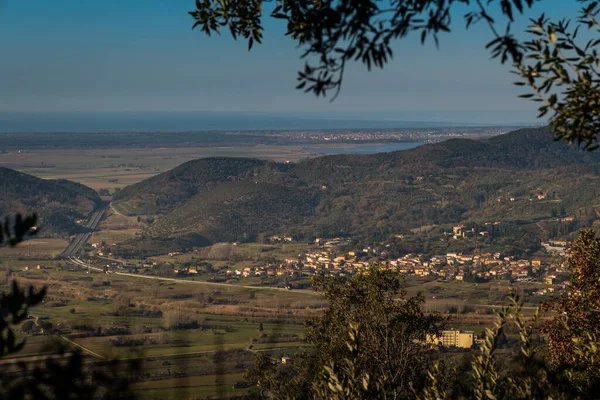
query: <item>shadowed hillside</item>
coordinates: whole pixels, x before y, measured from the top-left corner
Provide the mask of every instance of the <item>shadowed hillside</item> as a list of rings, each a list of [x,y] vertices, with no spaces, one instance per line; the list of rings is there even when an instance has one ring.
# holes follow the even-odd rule
[[[5,216],[16,212],[25,213],[37,212],[39,219],[39,225],[43,228],[42,235],[46,235],[54,233],[67,234],[77,232],[79,226],[74,222],[77,219],[86,217],[101,201],[96,191],[83,185],[66,180],[45,180],[30,175],[5,168],[0,168],[0,215]]]
[[[311,216],[316,204],[314,197],[308,192],[285,187],[280,185],[245,182],[230,182],[217,184],[212,190],[202,192],[192,198],[181,207],[168,214],[169,218],[159,218],[157,222],[151,225],[147,233],[152,236],[177,236],[191,232],[199,232],[211,242],[234,240],[244,241],[257,236],[261,232],[272,230],[285,230],[289,226],[300,223],[304,217]],[[267,212],[256,212],[263,209]]]

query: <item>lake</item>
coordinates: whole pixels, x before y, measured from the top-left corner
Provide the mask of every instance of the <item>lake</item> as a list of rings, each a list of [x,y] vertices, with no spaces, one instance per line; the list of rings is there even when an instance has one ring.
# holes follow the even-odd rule
[[[368,144],[349,147],[312,147],[306,148],[306,150],[317,153],[326,155],[345,154],[370,154],[390,152],[415,148],[426,143],[420,142],[392,142],[390,143]]]

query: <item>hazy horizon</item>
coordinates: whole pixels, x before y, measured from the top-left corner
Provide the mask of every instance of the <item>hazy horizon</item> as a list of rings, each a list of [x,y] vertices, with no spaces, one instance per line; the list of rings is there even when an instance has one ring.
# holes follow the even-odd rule
[[[299,130],[370,129],[390,129],[493,126],[511,126],[540,125],[539,121],[527,121],[519,118],[517,114],[505,113],[457,112],[366,112],[234,112],[151,111],[125,112],[0,112],[0,132],[117,132],[121,131],[140,132],[146,131],[150,132],[226,130]]]

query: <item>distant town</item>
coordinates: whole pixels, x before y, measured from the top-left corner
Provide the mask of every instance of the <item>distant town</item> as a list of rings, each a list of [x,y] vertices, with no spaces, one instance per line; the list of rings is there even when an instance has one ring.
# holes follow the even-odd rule
[[[348,143],[359,142],[365,143],[372,142],[405,141],[411,141],[429,143],[434,143],[452,138],[479,139],[499,135],[517,129],[514,127],[489,126],[485,127],[450,127],[383,129],[324,130],[290,130],[268,131],[249,131],[227,132],[231,135],[244,135],[269,138],[275,138],[290,143],[333,142],[344,142]]]
[[[369,267],[376,263],[383,268],[393,269],[410,276],[431,277],[441,281],[460,281],[478,283],[494,280],[507,280],[513,282],[528,282],[541,284],[540,289],[527,294],[534,296],[544,296],[564,290],[568,284],[568,275],[564,264],[567,241],[553,240],[541,244],[545,251],[545,256],[526,258],[519,258],[498,253],[485,252],[481,253],[451,252],[430,256],[422,254],[406,254],[397,258],[387,257],[391,244],[375,247],[368,246],[346,251],[340,251],[340,247],[348,245],[348,238],[317,238],[311,245],[311,250],[299,252],[296,257],[288,257],[277,263],[265,263],[257,262],[244,267],[224,266],[215,269],[208,262],[197,259],[193,262],[181,263],[174,260],[183,253],[173,251],[167,255],[175,261],[161,263],[151,260],[128,263],[114,259],[104,267],[106,272],[119,268],[127,268],[133,272],[151,275],[154,267],[162,266],[161,271],[171,271],[169,275],[183,277],[193,277],[199,274],[208,273],[230,279],[269,278],[284,278],[287,288],[291,290],[297,287],[293,281],[321,273],[332,276],[348,277],[367,271]],[[464,225],[457,225],[444,234],[452,241],[473,236],[487,236],[486,230],[467,229]],[[91,243],[91,254],[101,257],[111,257],[110,246],[100,243]],[[293,237],[286,235],[274,235],[266,239],[271,244],[295,243]],[[237,246],[241,243],[233,242],[231,246]],[[404,235],[396,235],[401,240]],[[484,225],[495,224],[491,222]]]

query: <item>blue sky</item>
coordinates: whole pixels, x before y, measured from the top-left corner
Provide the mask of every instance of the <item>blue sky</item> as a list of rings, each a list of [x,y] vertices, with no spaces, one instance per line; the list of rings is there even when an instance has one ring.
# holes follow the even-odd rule
[[[437,112],[442,114],[481,115],[500,113],[515,121],[534,121],[535,108],[525,100],[516,99],[519,89],[511,85],[513,78],[506,67],[491,59],[483,46],[490,37],[483,26],[464,32],[462,18],[455,18],[456,32],[442,37],[440,51],[432,45],[420,46],[417,36],[396,44],[394,61],[385,70],[368,73],[362,65],[351,65],[340,97],[334,103],[294,90],[297,69],[303,65],[294,43],[282,35],[284,27],[276,22],[267,22],[264,43],[248,53],[246,42],[234,42],[229,34],[208,38],[199,31],[191,31],[192,19],[186,12],[193,8],[194,0],[0,0],[0,112],[27,111],[196,111],[323,112],[328,114],[385,115]],[[577,9],[576,0],[545,0],[533,10],[533,16],[544,10],[555,16],[574,16]]]

